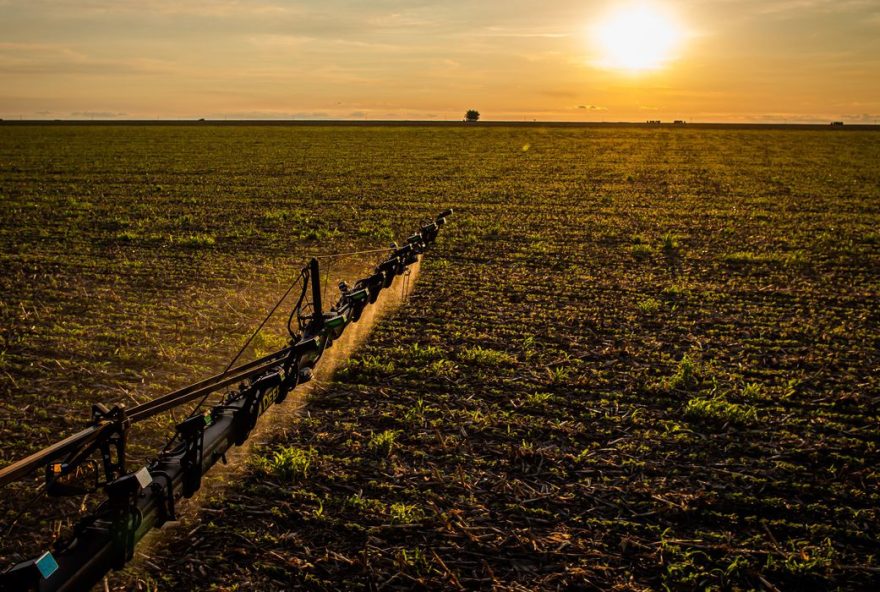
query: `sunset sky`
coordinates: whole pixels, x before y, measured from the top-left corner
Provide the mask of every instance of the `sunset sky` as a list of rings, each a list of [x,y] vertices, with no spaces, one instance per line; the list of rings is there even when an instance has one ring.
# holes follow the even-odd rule
[[[633,2],[486,0],[273,1],[269,0],[0,0],[0,117],[7,119],[207,118],[212,119],[460,119],[471,106],[491,120],[639,121],[650,119],[702,121],[796,122],[842,120],[854,123],[880,123],[880,0],[648,0]]]

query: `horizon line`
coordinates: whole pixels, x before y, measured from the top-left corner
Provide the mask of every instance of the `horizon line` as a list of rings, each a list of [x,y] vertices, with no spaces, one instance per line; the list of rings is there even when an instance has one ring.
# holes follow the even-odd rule
[[[838,120],[793,122],[784,120],[759,122],[739,121],[691,121],[685,120],[599,121],[551,120],[483,120],[471,122],[460,119],[348,119],[341,118],[327,119],[283,119],[279,118],[259,119],[238,119],[192,118],[187,117],[146,119],[140,118],[125,119],[119,118],[57,118],[27,119],[21,117],[14,119],[0,118],[0,125],[29,124],[78,124],[159,125],[163,124],[252,125],[419,125],[427,126],[434,125],[446,126],[451,125],[463,125],[471,127],[488,126],[628,126],[684,128],[691,126],[700,127],[803,127],[837,129],[846,128],[853,129],[880,128],[880,122],[868,123],[864,122],[852,123]]]

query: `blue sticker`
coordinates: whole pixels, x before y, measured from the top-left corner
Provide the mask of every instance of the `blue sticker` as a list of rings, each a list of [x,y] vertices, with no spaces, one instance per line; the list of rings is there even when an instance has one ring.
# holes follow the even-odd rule
[[[35,561],[35,564],[43,578],[48,579],[58,568],[58,564],[50,552],[46,552]]]

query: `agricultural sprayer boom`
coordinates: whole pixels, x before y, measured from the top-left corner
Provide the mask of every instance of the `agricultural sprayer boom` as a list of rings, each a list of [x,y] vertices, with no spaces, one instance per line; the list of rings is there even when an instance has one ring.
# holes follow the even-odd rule
[[[176,503],[181,498],[190,498],[200,487],[203,475],[232,447],[245,443],[260,417],[271,405],[281,403],[296,386],[308,381],[326,349],[330,347],[396,277],[403,274],[434,241],[451,210],[447,210],[425,224],[401,246],[393,246],[371,274],[349,286],[341,282],[339,300],[326,312],[322,306],[319,261],[313,258],[302,270],[288,293],[297,287],[301,288],[288,320],[289,344],[285,348],[134,407],[94,405],[92,423],[83,430],[0,470],[0,487],[38,470],[45,470],[46,494],[54,496],[83,494],[103,490],[107,497],[93,512],[80,518],[70,537],[55,542],[54,550],[10,567],[0,575],[0,592],[86,591],[99,582],[108,571],[121,569],[133,556],[135,545],[151,530],[177,518]],[[132,472],[126,468],[126,438],[131,425],[185,404],[197,401],[196,409],[176,427],[174,437],[153,462]],[[206,409],[202,408],[207,396],[224,392],[221,402]],[[95,481],[90,488],[82,485],[82,474],[93,471]]]

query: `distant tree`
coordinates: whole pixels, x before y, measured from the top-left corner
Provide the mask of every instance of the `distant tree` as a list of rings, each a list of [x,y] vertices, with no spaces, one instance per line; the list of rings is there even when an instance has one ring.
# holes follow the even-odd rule
[[[476,110],[472,109],[467,111],[465,117],[465,121],[470,122],[477,122],[480,117],[480,113]]]

